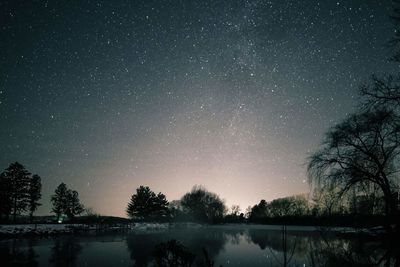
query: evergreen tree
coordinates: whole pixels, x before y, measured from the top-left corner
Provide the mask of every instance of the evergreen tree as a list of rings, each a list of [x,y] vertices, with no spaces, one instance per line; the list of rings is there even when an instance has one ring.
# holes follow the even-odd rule
[[[78,191],[68,189],[65,183],[61,183],[55,190],[55,194],[51,197],[51,201],[53,205],[52,211],[57,215],[57,221],[60,221],[60,215],[67,215],[70,220],[73,220],[75,216],[81,214],[84,210],[84,206],[80,203]]]
[[[38,202],[41,198],[41,189],[42,185],[41,184],[41,180],[40,176],[34,174],[30,180],[28,191],[29,203],[28,202],[30,221],[32,224],[33,218],[33,214],[41,204]]]
[[[128,204],[127,211],[128,216],[132,218],[140,219],[144,220],[153,219],[160,219],[167,216],[168,212],[168,202],[166,199],[165,195],[160,192],[157,195],[146,186],[141,186],[136,189],[136,194],[132,195],[131,200]]]
[[[21,213],[27,210],[29,202],[29,198],[28,194],[29,184],[31,177],[29,172],[25,168],[22,164],[16,162],[11,164],[10,164],[8,168],[3,172],[2,176],[2,180],[6,182],[3,184],[7,186],[5,189],[9,194],[5,193],[6,197],[11,199],[11,210],[13,217],[13,222],[16,222],[16,216]]]
[[[80,203],[79,196],[78,192],[74,190],[68,190],[67,199],[67,208],[65,212],[68,217],[71,221],[76,217],[74,216],[81,214],[84,210],[84,206]]]
[[[5,174],[6,173],[1,173],[0,176],[0,220],[4,219],[7,221],[12,210],[11,188],[11,184],[10,181]]]
[[[51,201],[53,206],[51,211],[55,213],[57,217],[57,221],[61,220],[60,219],[60,216],[65,213],[67,209],[68,189],[65,183],[61,183],[55,190],[55,194],[51,196]]]

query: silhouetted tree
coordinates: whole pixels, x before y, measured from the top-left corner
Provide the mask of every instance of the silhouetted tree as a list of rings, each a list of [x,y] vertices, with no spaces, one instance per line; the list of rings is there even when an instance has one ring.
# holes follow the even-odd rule
[[[29,202],[28,204],[30,220],[31,224],[33,220],[33,214],[41,204],[38,202],[41,198],[41,189],[42,185],[41,184],[41,180],[40,176],[34,174],[30,180],[28,190],[28,198]]]
[[[126,210],[129,217],[141,220],[158,219],[166,218],[168,214],[168,202],[166,199],[165,195],[160,192],[156,194],[147,186],[141,186],[136,189],[136,194],[133,194]]]
[[[10,213],[11,215],[12,208],[11,187],[11,180],[6,177],[5,173],[1,173],[0,176],[0,219],[3,219],[8,220]]]
[[[275,199],[268,204],[269,211],[271,215],[271,216],[275,217],[290,216],[301,216],[308,215],[309,209],[308,201],[306,197],[303,195],[296,195],[298,196],[293,196],[282,198]]]
[[[312,155],[309,159],[308,171],[310,182],[318,187],[324,187],[328,186],[341,188],[341,192],[346,192],[351,188],[370,183],[377,185],[384,196],[385,204],[385,212],[390,219],[388,222],[393,220],[398,212],[397,193],[399,186],[397,163],[400,152],[400,129],[399,118],[394,112],[383,109],[356,114],[351,116],[331,129],[327,134],[321,149]]]
[[[275,199],[268,203],[264,200],[261,200],[259,204],[253,206],[250,211],[249,220],[253,222],[265,222],[266,218],[271,218],[287,216],[303,216],[309,214],[309,206],[308,199],[303,195],[296,195],[294,196],[290,196],[288,197]]]
[[[313,191],[313,197],[312,214],[318,216],[330,216],[336,214],[342,214],[348,211],[349,205],[348,200],[345,196],[347,195],[341,193],[341,189],[338,187],[329,187],[327,186],[323,188],[319,188]]]
[[[81,214],[84,210],[84,206],[80,203],[79,196],[78,192],[74,190],[68,190],[67,199],[67,208],[65,212],[68,217],[71,221],[76,217],[74,216]]]
[[[214,193],[208,191],[204,188],[200,186],[194,186],[190,192],[185,194],[181,199],[181,204],[185,211],[194,219],[199,221],[208,222],[214,222],[222,218],[226,211],[226,207],[223,201],[219,196]]]
[[[244,214],[239,212],[241,210],[239,205],[232,205],[228,213],[224,218],[224,221],[227,222],[235,223],[236,222],[243,222],[244,220]]]
[[[6,180],[5,185],[7,185],[6,191],[7,189],[10,195],[11,201],[11,209],[13,217],[13,221],[16,222],[16,215],[22,212],[26,211],[29,203],[28,191],[29,187],[29,183],[31,178],[30,173],[26,170],[24,166],[17,162],[10,164],[8,168],[3,172],[2,176],[3,176],[2,180],[4,179]]]
[[[59,221],[62,214],[66,212],[67,208],[68,189],[65,183],[61,183],[56,189],[54,195],[51,196],[52,208],[52,212],[54,212],[55,213],[57,217],[57,221]]]
[[[79,200],[79,196],[77,191],[68,189],[65,183],[61,183],[55,190],[55,194],[51,196],[51,201],[53,206],[52,211],[57,215],[57,221],[60,221],[60,215],[67,215],[70,220],[73,220],[75,216],[81,214],[84,210],[83,206]]]
[[[363,100],[361,108],[374,109],[376,108],[379,109],[385,108],[390,109],[400,109],[400,75],[388,75],[380,77],[373,75],[369,84],[362,85],[360,88],[360,93],[362,97],[363,95]]]
[[[362,108],[382,108],[399,109],[400,105],[400,75],[385,74],[380,77],[373,75],[369,84],[362,85],[360,89],[361,96],[363,96],[364,100]],[[392,0],[392,13],[391,18],[393,22],[394,28],[394,38],[390,41],[390,45],[393,49],[393,55],[390,59],[396,62],[400,62],[400,0]]]
[[[232,205],[231,208],[230,215],[237,216],[239,216],[240,212],[240,206],[238,205]]]
[[[40,177],[37,175],[30,176],[32,175],[26,170],[24,166],[17,162],[16,162],[9,165],[9,166],[4,172],[0,174],[0,218],[4,216],[7,220],[10,214],[13,214],[13,220],[15,223],[17,214],[20,214],[25,211],[29,211],[30,218],[32,219],[33,213],[40,204],[38,202],[41,196],[41,188]]]
[[[257,221],[261,221],[265,219],[270,215],[267,202],[265,200],[261,200],[259,204],[254,205],[251,209],[249,216],[249,220],[254,222]]]
[[[180,200],[174,200],[170,202],[168,207],[171,218],[177,221],[184,221],[186,218],[187,217],[181,204]]]

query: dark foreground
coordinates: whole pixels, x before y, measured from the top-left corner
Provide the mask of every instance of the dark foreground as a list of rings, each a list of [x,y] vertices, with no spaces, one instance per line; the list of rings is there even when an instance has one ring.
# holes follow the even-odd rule
[[[362,266],[400,266],[400,251],[396,243],[383,240],[361,239],[357,237],[341,237],[334,233],[327,231],[312,231],[306,227],[287,227],[285,232],[282,227],[254,226],[214,226],[195,228],[142,230],[125,233],[115,233],[109,234],[101,233],[66,235],[47,237],[17,238],[0,240],[0,266],[222,266]]]

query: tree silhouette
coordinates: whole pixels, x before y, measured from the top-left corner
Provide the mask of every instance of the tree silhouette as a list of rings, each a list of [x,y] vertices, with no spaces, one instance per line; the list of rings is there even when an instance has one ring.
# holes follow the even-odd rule
[[[22,164],[16,162],[9,165],[9,166],[5,171],[0,174],[0,218],[4,216],[6,221],[11,213],[13,216],[13,220],[15,223],[17,214],[20,214],[25,211],[29,211],[30,218],[32,222],[33,213],[41,203],[37,203],[41,197],[41,183],[39,175],[31,175]]]
[[[275,199],[268,203],[264,200],[261,200],[259,204],[253,206],[250,211],[249,217],[250,221],[257,222],[264,222],[268,218],[273,218],[287,216],[303,216],[309,214],[309,206],[307,198],[303,195],[297,195],[293,196],[288,197]]]
[[[57,221],[60,221],[60,216],[64,214],[67,215],[70,220],[73,220],[75,216],[81,214],[84,210],[83,206],[79,200],[79,196],[77,191],[68,189],[65,183],[61,183],[55,190],[55,194],[51,196],[51,201],[53,206],[52,210],[57,216]]]
[[[68,217],[72,222],[75,217],[75,216],[81,214],[84,210],[84,206],[80,203],[79,196],[78,192],[74,190],[68,190],[67,199],[67,209],[65,212]]]
[[[346,195],[341,194],[341,189],[338,187],[330,187],[328,186],[323,188],[319,188],[313,191],[313,196],[312,214],[316,216],[331,216],[335,214],[342,214],[348,210],[345,199],[348,199],[343,197]]]
[[[8,187],[4,190],[8,190],[11,201],[11,210],[13,217],[13,222],[16,222],[16,216],[27,209],[29,202],[28,192],[30,179],[31,179],[31,175],[25,168],[22,164],[16,162],[11,164],[10,164],[8,168],[4,171],[2,175],[2,179]]]
[[[129,217],[141,220],[158,219],[165,219],[168,214],[168,202],[166,199],[165,195],[160,192],[156,194],[147,186],[141,186],[136,189],[136,194],[133,194],[129,203],[128,204],[126,211]]]
[[[54,195],[51,196],[51,201],[53,206],[51,211],[55,213],[57,217],[57,221],[60,221],[60,216],[67,211],[67,207],[68,189],[65,183],[61,183],[56,189]]]
[[[240,206],[238,205],[233,205],[231,206],[230,215],[236,216],[239,216],[240,212]]]
[[[33,214],[41,204],[38,202],[41,198],[41,189],[42,185],[41,184],[41,180],[40,176],[36,175],[33,175],[29,183],[28,192],[28,199],[29,201],[28,205],[29,211],[30,221],[32,224],[33,218]]]
[[[360,94],[364,97],[363,108],[380,108],[387,107],[398,109],[400,106],[400,75],[394,75],[388,74],[379,76],[373,75],[370,83],[365,85],[361,86],[360,90]],[[394,30],[394,36],[389,44],[393,49],[393,55],[390,59],[395,62],[400,62],[400,0],[392,0],[392,13],[391,18],[393,22]]]
[[[204,188],[200,186],[194,186],[191,191],[183,196],[181,200],[181,205],[192,218],[199,221],[214,222],[221,219],[226,211],[226,207],[224,203],[217,194],[208,191]]]
[[[267,202],[265,200],[261,200],[260,203],[253,206],[250,211],[249,217],[250,221],[258,221],[262,220],[266,218],[270,215]]]
[[[288,197],[275,199],[268,204],[270,214],[274,217],[291,216],[302,216],[307,215],[309,210],[308,201],[306,197],[302,195],[298,195],[294,196],[290,196]]]
[[[346,192],[350,189],[365,184],[374,184],[378,186],[384,197],[385,203],[385,211],[389,219],[388,223],[392,222],[398,213],[397,194],[399,183],[397,173],[399,171],[397,163],[400,152],[400,122],[399,118],[393,111],[382,109],[360,113],[350,116],[346,120],[332,128],[327,134],[321,149],[312,155],[309,159],[308,171],[310,182],[318,187],[324,187],[328,186],[341,188],[342,193]]]
[[[360,94],[364,100],[361,107],[362,109],[387,108],[393,109],[395,110],[400,108],[400,75],[388,75],[380,77],[373,75],[369,84],[362,85],[360,88]]]
[[[5,173],[1,173],[0,176],[0,219],[4,219],[3,218],[7,221],[12,210],[11,186],[11,180],[6,177]]]

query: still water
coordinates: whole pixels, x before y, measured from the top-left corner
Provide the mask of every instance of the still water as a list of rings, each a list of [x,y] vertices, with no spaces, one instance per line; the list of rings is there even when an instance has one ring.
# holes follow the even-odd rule
[[[299,227],[288,227],[285,232],[282,227],[254,226],[212,226],[193,229],[175,229],[151,231],[142,231],[119,234],[97,234],[76,236],[62,236],[47,238],[13,239],[0,240],[0,266],[216,266],[353,266],[398,266],[400,262],[400,253],[394,244],[385,244],[377,241],[340,238],[334,234],[329,232]]]

